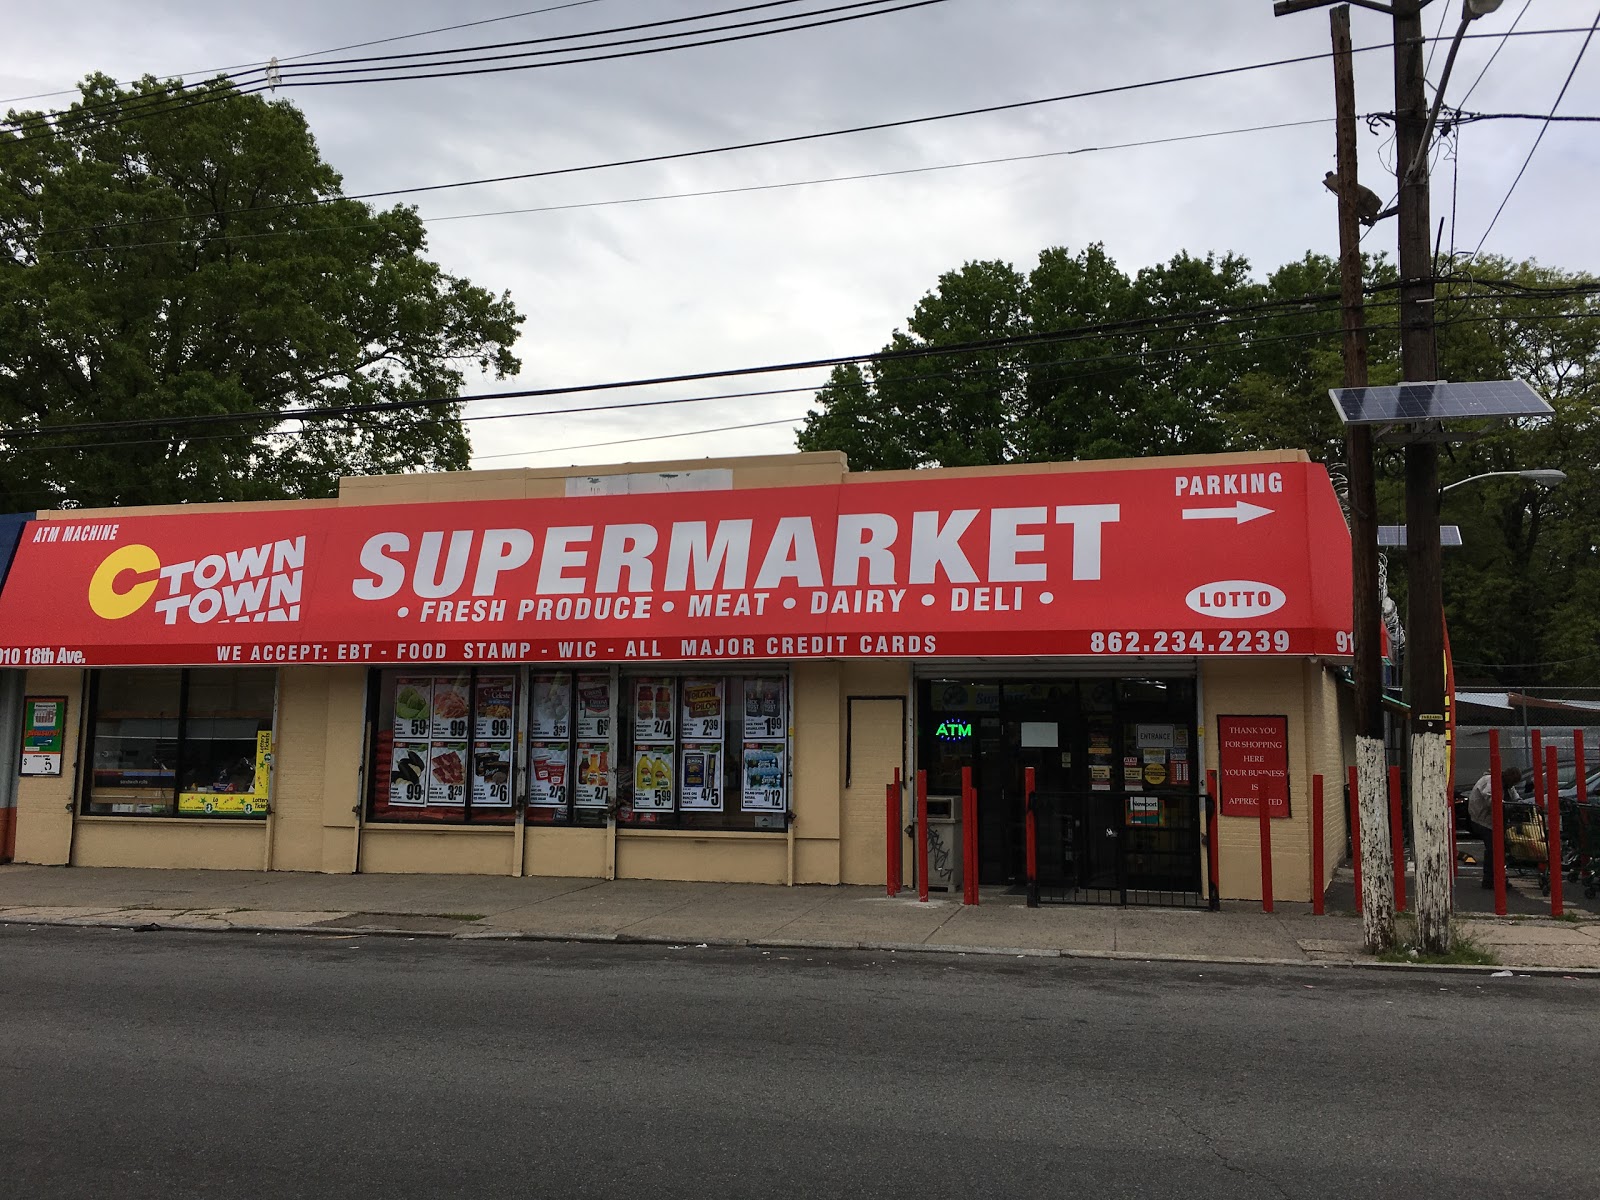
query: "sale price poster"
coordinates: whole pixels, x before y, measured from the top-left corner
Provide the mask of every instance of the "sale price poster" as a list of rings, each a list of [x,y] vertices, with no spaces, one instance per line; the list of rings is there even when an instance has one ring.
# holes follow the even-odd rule
[[[673,680],[669,678],[641,678],[633,681],[631,710],[634,729],[633,740],[637,743],[669,743],[675,740]]]
[[[476,685],[474,720],[474,739],[491,740],[509,739],[511,735],[516,691],[515,676],[488,676],[478,677]]]
[[[553,674],[532,676],[531,688],[530,737],[537,739],[564,739],[569,736],[572,699],[572,675],[562,672]]]
[[[783,745],[744,743],[741,776],[741,807],[743,811],[780,812],[786,809],[784,772],[785,752]]]
[[[463,742],[434,742],[431,747],[427,791],[428,806],[433,807],[463,807],[465,802],[467,744]]]
[[[681,736],[684,741],[720,741],[723,730],[723,683],[721,679],[686,678],[682,685],[682,708],[680,724]]]
[[[612,694],[610,676],[603,674],[578,674],[576,687],[577,707],[577,737],[586,740],[604,740],[610,737],[613,718],[612,709]]]
[[[634,750],[633,781],[633,808],[637,811],[671,811],[673,807],[673,788],[672,751],[670,747],[639,747]]]
[[[680,809],[687,811],[722,811],[723,806],[721,793],[722,757],[721,747],[716,745],[686,745],[681,752],[682,769],[680,776]]]
[[[744,680],[744,736],[751,740],[783,740],[786,735],[785,708],[785,681],[780,678],[758,678]]]

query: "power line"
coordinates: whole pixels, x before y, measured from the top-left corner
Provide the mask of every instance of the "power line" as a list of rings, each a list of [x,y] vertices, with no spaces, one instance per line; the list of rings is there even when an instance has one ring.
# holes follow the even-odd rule
[[[620,33],[696,23],[726,16],[791,6],[809,0],[763,0],[763,2],[677,17],[583,32],[441,50],[413,52],[403,54],[372,56],[341,60],[320,59],[294,67],[294,78],[306,68],[368,63],[387,63],[424,58],[448,58],[455,64],[492,60],[452,58],[456,56],[484,51],[549,44]],[[893,0],[853,0],[853,2],[809,13],[785,14],[765,19],[765,21],[782,21],[845,9],[889,4]],[[673,36],[686,36],[711,30],[690,30]],[[362,68],[368,71],[392,69],[384,66]],[[502,55],[497,58],[515,58],[523,55]],[[426,63],[421,66],[440,65]]]
[[[581,7],[603,2],[603,0],[569,0],[569,2],[488,18],[313,51],[278,57],[279,62],[288,62],[377,45],[391,43],[567,9]],[[246,68],[265,68],[267,62],[259,60],[254,62],[234,64],[195,71],[161,73],[159,77],[165,79],[195,76],[210,76]],[[0,104],[11,104],[27,100],[77,94],[76,88],[1,99]]]
[[[865,181],[977,167],[1024,162],[1294,128],[1332,123],[1336,118],[1315,118],[1045,152],[799,180],[612,199],[417,218],[425,224],[515,215],[525,215],[782,190],[835,183]],[[55,250],[40,250],[40,254],[67,255],[117,252],[215,242],[233,244],[271,238],[340,232],[379,226],[384,222],[378,219],[322,226],[307,226],[240,234],[231,232],[118,245],[87,246]]]
[[[1525,0],[1524,6],[1506,31],[1482,69],[1462,97],[1459,103],[1463,105],[1482,80],[1501,52],[1509,42],[1509,38],[1531,6],[1532,0]]]
[[[1528,153],[1479,242],[1470,257],[1475,258],[1482,249],[1525,172],[1549,127],[1550,121],[1546,118]],[[1571,68],[1551,108],[1549,116],[1553,118],[1572,81],[1597,28],[1600,28],[1600,11],[1596,16],[1582,44]]]
[[[1031,99],[808,133],[575,166],[419,186],[394,188],[307,201],[84,225],[49,231],[52,236],[254,213],[255,214],[324,205],[342,199],[368,200],[543,178],[557,177],[602,170],[686,160],[714,155],[797,144],[991,114],[1229,76],[1255,71],[1316,61],[1329,57],[1324,53],[1282,59]],[[1387,46],[1358,47],[1357,53]]]
[[[230,80],[240,95],[252,95],[282,87],[314,87],[452,77],[536,69],[644,56],[776,35],[861,20],[941,3],[949,0],[850,0],[850,2],[807,12],[660,35],[492,57],[443,59],[437,62],[412,64],[416,67],[442,66],[559,54],[582,54],[588,50],[632,46],[678,39],[669,45],[652,45],[642,49],[475,69],[329,79],[309,78],[318,75],[349,75],[395,68],[355,67],[335,71],[295,70],[246,83]],[[149,93],[96,106],[80,106],[76,117],[114,108],[122,113],[105,127],[227,98],[227,91],[187,102],[181,90],[174,92]],[[528,42],[562,41],[601,36],[607,33],[705,20],[718,12],[689,17],[535,40]],[[735,13],[802,2],[798,0],[769,0],[765,3],[721,11]],[[756,32],[692,41],[681,40],[713,32],[748,29]],[[34,121],[52,131],[61,126],[61,114]],[[23,143],[48,137],[49,132],[36,132],[16,140]],[[843,12],[848,14],[795,25],[801,19]],[[778,22],[792,22],[781,28],[755,29]],[[454,51],[429,52],[433,57],[458,53]],[[876,5],[871,12],[848,11]],[[25,122],[0,122],[17,128]]]
[[[1289,310],[1338,299],[1337,291],[1230,306],[1220,306],[1178,314],[1164,314],[994,339],[985,339],[945,346],[929,346],[826,357],[808,360],[600,383],[451,397],[439,397],[289,410],[199,414],[175,421],[169,418],[87,422],[30,429],[0,430],[0,436],[13,439],[86,432],[132,429],[178,424],[189,426],[270,419],[281,421],[311,417],[351,415],[493,399],[513,399],[565,395],[833,367],[854,364],[920,359],[953,354],[1008,350],[1122,333],[1160,332],[1163,326],[1188,325],[1276,309]],[[1371,293],[1399,286],[1386,284],[1367,289]]]
[[[792,417],[698,429],[676,433],[645,435],[632,438],[537,449],[471,456],[471,462],[486,461],[511,457],[523,457],[534,454],[549,454],[679,438],[704,436],[712,434],[753,429],[781,425],[792,425],[804,417]]]

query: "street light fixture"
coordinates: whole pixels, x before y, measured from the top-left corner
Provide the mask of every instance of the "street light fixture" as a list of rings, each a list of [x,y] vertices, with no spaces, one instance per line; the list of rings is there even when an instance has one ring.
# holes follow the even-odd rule
[[[1488,472],[1466,478],[1450,484],[1440,489],[1440,495],[1453,489],[1482,479],[1498,477],[1519,477],[1535,483],[1541,486],[1552,487],[1564,482],[1567,477],[1563,471],[1556,469],[1526,469],[1517,470]]]

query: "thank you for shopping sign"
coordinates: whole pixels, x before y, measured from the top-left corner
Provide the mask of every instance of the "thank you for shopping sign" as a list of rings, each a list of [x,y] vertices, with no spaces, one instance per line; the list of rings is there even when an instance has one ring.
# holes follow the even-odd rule
[[[1221,799],[1220,806],[1222,816],[1260,817],[1260,803],[1266,802],[1269,818],[1285,819],[1290,816],[1287,735],[1287,718],[1283,716],[1256,716],[1224,715],[1218,717],[1218,737]]]

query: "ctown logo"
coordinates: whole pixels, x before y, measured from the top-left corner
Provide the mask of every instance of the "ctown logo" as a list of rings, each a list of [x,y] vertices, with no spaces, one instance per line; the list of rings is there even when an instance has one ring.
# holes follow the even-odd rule
[[[138,543],[117,548],[99,564],[90,582],[87,596],[93,612],[107,620],[119,620],[137,613],[154,599],[154,608],[169,626],[177,624],[181,615],[194,624],[299,620],[305,551],[305,536],[205,556],[165,566],[152,548]]]

